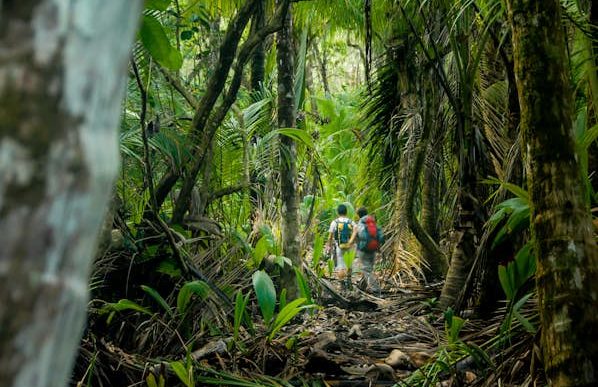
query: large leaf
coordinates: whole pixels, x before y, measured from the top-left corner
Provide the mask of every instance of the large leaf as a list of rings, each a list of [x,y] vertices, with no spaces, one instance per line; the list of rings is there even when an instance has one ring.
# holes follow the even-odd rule
[[[182,65],[182,54],[172,46],[165,32],[161,23],[154,17],[150,15],[144,15],[142,21],[140,32],[140,38],[144,46],[158,63],[167,68],[173,70],[178,70]]]
[[[269,275],[264,271],[258,271],[253,274],[252,279],[254,289],[256,293],[257,300],[265,323],[268,324],[272,319],[274,313],[276,302],[276,293],[274,285]]]

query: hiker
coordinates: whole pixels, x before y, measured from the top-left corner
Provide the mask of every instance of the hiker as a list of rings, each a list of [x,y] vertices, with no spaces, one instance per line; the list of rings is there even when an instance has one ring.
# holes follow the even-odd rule
[[[377,225],[373,216],[369,215],[365,207],[360,207],[357,212],[360,219],[354,229],[349,241],[349,245],[357,244],[356,257],[353,266],[353,271],[357,273],[362,273],[362,277],[358,286],[360,289],[378,293],[380,292],[380,286],[373,272],[376,255],[384,240],[381,230]]]
[[[346,276],[347,268],[343,257],[345,252],[349,250],[351,246],[348,243],[355,228],[355,223],[347,217],[347,208],[345,204],[340,204],[337,209],[338,217],[331,222],[329,229],[329,235],[326,248],[328,252],[332,251],[333,255],[336,259],[335,266],[335,272],[338,278],[342,279]]]

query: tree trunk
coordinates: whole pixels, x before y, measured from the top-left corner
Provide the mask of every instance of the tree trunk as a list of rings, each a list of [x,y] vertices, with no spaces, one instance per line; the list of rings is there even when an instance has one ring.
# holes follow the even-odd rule
[[[527,0],[508,0],[509,21],[512,26],[516,76],[521,110],[521,128],[524,140],[523,148],[526,161],[532,211],[531,222],[537,266],[536,281],[538,292],[542,334],[541,338],[546,374],[551,384],[557,386],[589,386],[598,384],[598,251],[593,236],[590,215],[584,202],[584,189],[576,155],[572,122],[573,104],[567,68],[566,48],[561,21],[560,1],[556,0],[535,1]]]
[[[296,146],[294,140],[285,136],[280,137],[280,168],[282,211],[282,238],[283,254],[290,259],[295,267],[301,268],[299,229],[296,154]],[[291,5],[284,20],[282,30],[277,33],[278,94],[278,127],[283,128],[290,128],[296,126],[296,112],[294,104],[294,54],[292,38],[292,28]],[[297,286],[293,269],[286,265],[281,273],[282,286],[287,289],[289,299],[297,298]]]
[[[431,147],[428,148],[432,153],[431,157],[427,157],[424,167],[424,173],[422,185],[422,227],[429,236],[437,245],[439,240],[439,227],[438,220],[440,199],[438,189],[438,177],[437,162],[439,153]],[[426,279],[429,280],[443,278],[448,266],[444,254],[440,255],[438,253],[439,248],[433,249],[427,248],[428,244],[422,244],[423,252],[423,256],[429,267],[425,269]]]
[[[330,95],[330,89],[328,81],[327,67],[327,63],[326,50],[323,46],[321,54],[318,46],[318,42],[314,42],[313,47],[316,59],[319,65],[320,74],[325,93],[327,96]]]
[[[260,89],[265,77],[265,42],[260,42],[258,46],[257,46],[253,55],[251,66],[251,88],[254,93]],[[265,26],[265,20],[266,14],[265,5],[265,0],[258,0],[255,6],[256,8],[253,16],[251,28],[251,32],[254,33]]]
[[[84,322],[88,293],[88,279],[96,242],[118,169],[118,121],[130,48],[141,9],[141,1],[105,1],[34,0],[28,1],[4,1],[0,3],[0,329],[0,386],[66,386]]]

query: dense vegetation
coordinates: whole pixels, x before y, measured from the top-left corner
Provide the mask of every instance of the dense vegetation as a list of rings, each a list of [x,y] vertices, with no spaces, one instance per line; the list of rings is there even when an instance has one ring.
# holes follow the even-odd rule
[[[594,385],[598,378],[598,250],[596,246],[598,195],[598,147],[597,2],[586,0],[430,0],[346,1],[232,0],[146,0],[129,62],[119,135],[121,165],[91,271],[88,320],[70,381],[74,385],[104,386],[227,385],[267,386],[290,385],[394,385]],[[346,204],[353,219],[359,206],[366,206],[383,227],[386,241],[375,264],[382,294],[369,294],[336,279],[324,244],[338,204]],[[13,47],[11,29],[1,24],[27,7],[0,3],[0,43],[0,72],[0,132],[4,141],[24,117],[63,108],[19,109],[13,101],[46,99],[53,91],[13,98],[6,84],[15,71],[3,64],[2,48]],[[0,191],[15,204],[25,191],[2,186],[23,178],[2,160],[21,157],[19,152],[0,142]],[[17,363],[6,359],[21,322],[0,311],[0,365]],[[0,245],[12,246],[8,206],[0,200],[3,216]],[[0,384],[15,385],[22,380],[0,370]],[[7,306],[26,305],[7,290]],[[7,279],[16,266],[0,266],[0,278]],[[72,123],[78,119],[52,116],[47,122]],[[16,287],[22,277],[16,276],[0,290]],[[18,141],[27,142],[32,135],[19,134]],[[377,323],[384,333],[371,333]]]

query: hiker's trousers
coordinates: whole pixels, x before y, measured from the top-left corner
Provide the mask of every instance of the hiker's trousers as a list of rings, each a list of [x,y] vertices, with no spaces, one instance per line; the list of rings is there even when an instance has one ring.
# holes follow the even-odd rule
[[[353,271],[356,273],[362,273],[366,285],[368,290],[371,291],[376,292],[380,290],[380,286],[378,281],[374,274],[374,265],[376,257],[376,252],[365,252],[357,249],[355,262],[353,264]]]

